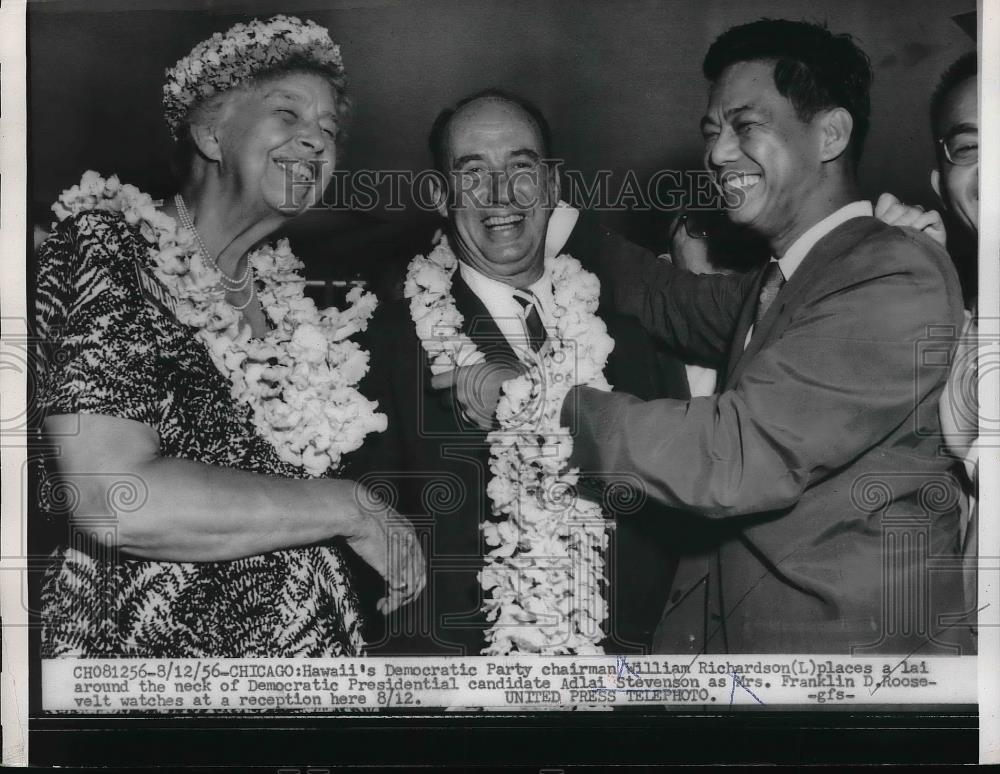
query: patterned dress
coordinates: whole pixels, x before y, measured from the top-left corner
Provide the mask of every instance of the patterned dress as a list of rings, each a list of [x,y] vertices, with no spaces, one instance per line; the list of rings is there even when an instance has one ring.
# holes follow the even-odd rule
[[[138,272],[152,276],[148,243],[118,215],[92,211],[66,220],[40,248],[37,296],[38,330],[44,343],[39,376],[39,403],[46,414],[97,413],[142,422],[158,431],[161,455],[289,478],[306,478],[302,469],[283,462],[254,428],[250,407],[233,401],[228,380],[215,368],[204,345],[166,309],[144,294]],[[81,530],[75,519],[66,519],[66,535],[43,579],[43,657],[70,655],[89,657],[218,657],[363,655],[357,600],[338,547],[326,545],[277,551],[234,561],[187,563],[135,559],[83,537],[95,529]],[[142,501],[141,483],[123,477],[108,488],[109,520],[95,527],[114,531],[115,519],[126,520]],[[42,513],[69,515],[72,493],[53,476],[44,475],[41,498]]]

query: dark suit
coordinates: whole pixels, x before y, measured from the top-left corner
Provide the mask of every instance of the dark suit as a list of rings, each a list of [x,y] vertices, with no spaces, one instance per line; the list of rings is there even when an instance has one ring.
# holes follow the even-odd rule
[[[388,431],[367,439],[364,448],[353,456],[345,475],[370,483],[382,482],[397,493],[395,507],[413,520],[424,540],[429,567],[428,586],[422,597],[386,621],[387,630],[380,630],[381,616],[368,616],[374,625],[368,632],[370,654],[477,655],[485,643],[482,634],[486,625],[477,574],[483,565],[480,525],[491,513],[487,493],[489,451],[485,433],[464,421],[455,409],[446,407],[439,392],[430,388],[430,370],[410,317],[408,300],[381,305],[371,324],[366,344],[371,354],[371,370],[359,389],[377,402],[388,417]],[[606,646],[609,651],[648,651],[658,617],[666,598],[677,561],[668,536],[669,520],[651,517],[650,510],[663,510],[658,506],[648,506],[621,518],[613,536],[614,555],[610,561],[612,638]],[[613,386],[651,399],[660,396],[687,397],[684,367],[677,359],[665,364],[657,357],[650,338],[634,320],[612,314],[602,315],[616,344],[604,373]],[[456,272],[452,288],[457,308],[464,316],[463,330],[491,362],[516,362],[516,356],[480,300]],[[382,590],[378,580],[362,570],[362,596],[370,602]]]
[[[600,262],[615,267],[614,303],[683,353],[724,369],[723,392],[703,399],[645,402],[631,396],[574,388],[564,405],[564,419],[577,418],[573,464],[634,473],[658,502],[691,508],[700,515],[683,525],[689,541],[655,639],[656,652],[908,652],[919,646],[921,654],[956,652],[947,642],[969,645],[966,626],[952,626],[948,614],[963,614],[959,572],[955,572],[961,494],[940,449],[937,407],[953,337],[963,318],[958,279],[945,251],[923,236],[864,216],[839,225],[810,250],[743,348],[755,311],[763,269],[744,276],[697,276],[683,272],[606,232],[594,237]]]

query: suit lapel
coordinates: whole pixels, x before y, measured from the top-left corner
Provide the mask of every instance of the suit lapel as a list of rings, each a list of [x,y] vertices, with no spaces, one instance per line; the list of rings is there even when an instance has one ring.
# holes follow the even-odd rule
[[[727,390],[733,387],[754,357],[761,349],[784,330],[794,310],[808,298],[807,291],[817,274],[825,270],[831,262],[865,238],[872,229],[878,227],[880,222],[870,217],[857,217],[845,222],[823,237],[805,256],[791,278],[782,288],[758,326],[744,351],[742,346],[753,320],[764,271],[762,267],[754,284],[754,290],[744,307],[736,337],[733,342],[725,386]]]
[[[731,343],[724,382],[724,388],[728,389],[735,380],[735,374],[740,363],[746,356],[746,352],[743,346],[752,323],[756,308],[766,266],[766,264],[757,271],[757,275],[753,282],[752,288],[742,309],[734,337]]]

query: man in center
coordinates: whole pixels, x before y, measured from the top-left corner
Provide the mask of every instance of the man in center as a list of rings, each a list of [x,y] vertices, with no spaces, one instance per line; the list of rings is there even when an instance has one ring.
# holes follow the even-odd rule
[[[403,512],[417,514],[415,527],[423,534],[429,563],[428,589],[418,602],[387,621],[385,633],[369,633],[370,654],[477,655],[484,645],[485,620],[478,572],[484,567],[480,525],[490,517],[488,432],[493,420],[451,404],[449,391],[441,389],[449,374],[433,375],[411,318],[409,300],[382,305],[369,328],[371,371],[360,389],[388,416],[388,430],[364,446],[351,465],[353,476],[388,493]],[[560,252],[568,236],[545,239],[551,214],[559,198],[559,179],[551,158],[550,130],[542,113],[526,100],[492,89],[466,98],[440,114],[431,132],[430,146],[440,178],[434,189],[438,212],[445,218],[448,241],[459,262],[450,290],[462,319],[461,330],[497,370],[516,369],[528,349],[539,351],[553,327],[553,284],[545,269],[546,253]],[[618,519],[608,558],[610,613],[604,647],[609,652],[647,652],[676,565],[665,531],[670,520],[650,512],[651,505]],[[634,320],[601,311],[600,315],[616,344],[603,374],[614,387],[647,399],[689,397],[682,362],[659,355],[651,339]]]

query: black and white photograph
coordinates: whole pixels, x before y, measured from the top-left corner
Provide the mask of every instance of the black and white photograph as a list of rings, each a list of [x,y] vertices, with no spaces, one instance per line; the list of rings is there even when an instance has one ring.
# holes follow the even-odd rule
[[[980,169],[979,118],[998,132],[999,8],[992,0],[23,0],[0,8],[3,278],[1,354],[3,764],[15,766],[222,766],[290,772],[385,766],[508,767],[555,772],[582,766],[767,763],[1000,763],[997,485],[1000,193]],[[990,145],[982,162],[1000,174],[1000,157]]]

